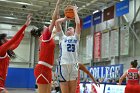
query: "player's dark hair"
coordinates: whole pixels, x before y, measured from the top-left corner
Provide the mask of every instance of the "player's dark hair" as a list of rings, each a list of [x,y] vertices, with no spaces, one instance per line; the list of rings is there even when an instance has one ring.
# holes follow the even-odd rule
[[[10,57],[10,58],[15,59],[16,57],[16,55],[13,50],[8,50],[7,53]]]
[[[138,60],[133,60],[135,61],[131,61],[131,64],[133,68],[136,68],[138,64],[137,61]]]
[[[14,50],[8,50],[7,53],[8,54],[10,58],[15,58],[16,56],[16,54],[12,51]],[[0,46],[3,45],[2,40],[4,40],[5,37],[7,37],[7,34],[3,33],[1,34],[0,35]]]
[[[0,35],[0,46],[3,44],[2,41],[6,36],[7,38],[7,34],[3,33],[1,34]]]
[[[41,35],[42,30],[43,32],[43,27],[39,27],[41,28],[35,29],[33,28],[31,31],[31,35],[33,35],[35,37],[40,37]]]

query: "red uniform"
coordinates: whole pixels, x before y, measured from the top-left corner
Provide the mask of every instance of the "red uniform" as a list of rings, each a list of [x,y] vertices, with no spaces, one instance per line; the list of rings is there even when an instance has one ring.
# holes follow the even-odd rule
[[[127,85],[125,89],[125,93],[140,93],[139,88],[140,88],[139,85],[139,73],[138,69],[134,68],[129,68],[131,69],[128,69],[127,73],[127,77],[128,81],[127,79]]]
[[[24,32],[26,27],[28,26],[24,25],[16,34],[13,38],[2,45],[0,47],[0,91],[4,89],[5,82],[8,68],[9,64],[9,61],[10,59],[7,53],[8,50],[13,50],[17,48],[23,38],[24,34],[22,33]]]
[[[40,39],[41,39],[40,42],[41,40],[40,46],[39,57],[39,61],[35,68],[34,73],[34,74],[36,78],[36,82],[39,84],[47,84],[51,83],[52,79],[52,67],[54,63],[54,55],[55,43],[53,38],[51,38],[51,32],[50,32],[48,27],[46,28],[45,28],[42,35]]]
[[[138,71],[139,73],[138,69],[134,68],[130,68],[129,70],[128,68],[127,75],[128,82],[127,80],[127,85],[139,85],[139,76]]]

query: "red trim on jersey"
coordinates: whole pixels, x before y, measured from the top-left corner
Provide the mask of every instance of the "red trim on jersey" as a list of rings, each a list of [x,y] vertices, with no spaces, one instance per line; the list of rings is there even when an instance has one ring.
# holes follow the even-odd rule
[[[52,70],[49,68],[43,65],[39,64],[37,64],[34,70],[34,74],[36,79],[36,83],[41,84],[50,84],[52,80]]]

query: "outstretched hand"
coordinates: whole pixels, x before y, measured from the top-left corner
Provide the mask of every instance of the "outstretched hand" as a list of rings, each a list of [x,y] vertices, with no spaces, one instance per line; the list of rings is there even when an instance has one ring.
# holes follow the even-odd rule
[[[59,5],[61,1],[62,0],[57,0],[57,3],[55,4]]]
[[[28,26],[29,26],[29,25],[31,22],[32,15],[30,14],[28,14],[27,19],[25,25]]]
[[[99,82],[95,82],[95,85],[98,87],[100,87],[100,83]]]

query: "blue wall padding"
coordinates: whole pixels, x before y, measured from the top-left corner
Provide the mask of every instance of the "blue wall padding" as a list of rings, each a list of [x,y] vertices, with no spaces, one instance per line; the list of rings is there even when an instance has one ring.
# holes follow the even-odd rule
[[[9,68],[8,71],[8,73],[6,81],[6,87],[11,88],[35,88],[35,84],[34,69],[32,68]]]

